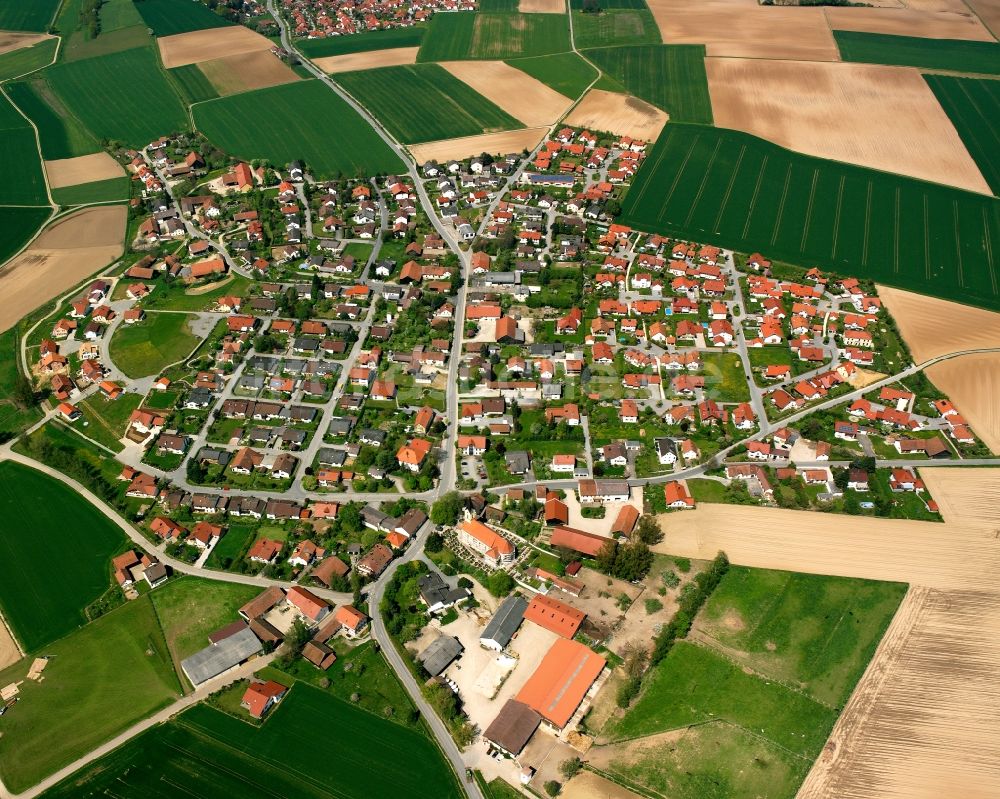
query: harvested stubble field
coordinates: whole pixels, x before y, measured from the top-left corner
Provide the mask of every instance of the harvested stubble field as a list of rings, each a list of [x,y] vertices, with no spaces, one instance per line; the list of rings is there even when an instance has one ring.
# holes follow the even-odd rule
[[[125,172],[119,163],[107,153],[102,152],[68,159],[48,160],[44,164],[49,183],[52,188],[62,188],[90,182],[106,180],[124,176]]]
[[[518,13],[545,13],[556,14],[563,13],[565,8],[565,4],[564,0],[520,0],[517,6]]]
[[[789,263],[807,263],[985,307],[1000,308],[1000,286],[997,281],[994,248],[1000,237],[1000,204],[994,198],[890,174],[795,153],[742,132],[670,122],[650,152],[624,202],[622,222],[641,229],[734,247],[745,252],[760,250]]]
[[[20,33],[4,30],[0,30],[0,55],[4,55],[19,50],[31,47],[39,43],[53,38],[49,34],[39,33]]]
[[[1000,149],[1000,81],[948,77],[940,75],[925,75],[924,78],[957,130],[959,135],[995,194],[1000,194],[1000,164],[996,156]]]
[[[922,76],[914,69],[843,63],[809,63],[753,59],[709,58],[706,62],[712,109],[717,126],[744,131],[799,152],[935,182],[990,195],[990,188]]]
[[[847,61],[917,67],[926,69],[987,74],[1000,74],[1000,53],[994,43],[990,42],[936,39],[878,34],[850,31],[833,31],[843,60]]]
[[[449,139],[408,146],[413,157],[419,164],[429,160],[443,161],[471,157],[485,153],[490,154],[502,154],[521,151],[525,149],[532,150],[548,132],[548,127],[537,127]]]
[[[323,71],[331,74],[372,69],[383,67],[407,65],[416,63],[419,47],[400,47],[388,49],[356,52],[313,59],[314,63]]]
[[[274,45],[270,40],[246,27],[240,26],[228,26],[224,28],[191,31],[156,39],[164,67],[171,68],[257,51],[269,51]]]
[[[973,431],[994,454],[1000,454],[1000,352],[962,356],[933,365],[926,370],[927,376],[937,388],[947,395],[970,424]],[[993,479],[1000,482],[1000,473],[993,472]]]
[[[418,143],[439,140],[446,135],[465,136],[519,127],[518,121],[437,64],[416,64],[411,66],[389,67],[375,70],[339,74],[336,80],[356,98],[401,142]],[[401,95],[407,98],[406,104],[400,102]]]
[[[287,64],[266,50],[253,51],[200,62],[198,67],[210,82],[219,96],[223,96],[298,81],[299,77]]]
[[[44,303],[55,298],[121,255],[127,214],[125,206],[104,206],[84,209],[62,218],[41,233],[30,246],[0,271],[0,288],[7,300],[0,312],[0,331],[9,329],[21,318]]]
[[[529,127],[534,127],[552,124],[561,117],[573,101],[526,73],[501,61],[460,61],[441,63],[444,69],[504,111]]]
[[[667,114],[638,98],[592,88],[566,118],[566,124],[579,127],[584,127],[649,141],[656,140],[668,119]]]
[[[570,51],[568,17],[564,14],[468,13],[436,14],[432,19],[422,44],[418,60],[422,62],[435,62],[471,59],[506,59],[566,52]]]

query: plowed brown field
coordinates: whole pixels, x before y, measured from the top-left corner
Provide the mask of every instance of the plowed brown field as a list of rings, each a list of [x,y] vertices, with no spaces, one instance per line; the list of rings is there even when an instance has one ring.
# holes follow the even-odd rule
[[[669,118],[666,113],[635,97],[591,88],[566,118],[566,124],[577,127],[585,127],[649,141],[655,140]]]
[[[237,25],[228,27],[207,29],[178,34],[156,39],[164,66],[169,68],[218,59],[238,54],[270,49],[274,46],[272,42],[263,36],[245,27]]]

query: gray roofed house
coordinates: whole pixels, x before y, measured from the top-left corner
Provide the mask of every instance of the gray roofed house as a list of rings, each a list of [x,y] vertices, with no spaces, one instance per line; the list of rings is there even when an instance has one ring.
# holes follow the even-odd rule
[[[230,636],[210,645],[180,662],[182,669],[192,684],[196,687],[205,682],[242,663],[262,651],[261,642],[247,626]]]
[[[483,631],[480,637],[480,643],[487,648],[502,651],[507,646],[522,622],[528,603],[524,598],[513,594],[505,599]]]
[[[562,353],[565,349],[563,343],[539,343],[530,345],[529,351],[532,356],[539,357],[552,357]]]
[[[484,732],[484,737],[493,744],[514,758],[521,752],[540,724],[541,718],[539,713],[527,705],[514,699],[509,699],[495,719]]]
[[[429,614],[444,610],[465,599],[469,596],[469,590],[462,588],[451,589],[438,572],[430,572],[420,578],[418,582],[420,596],[427,606]]]
[[[359,440],[364,443],[373,445],[377,447],[382,445],[387,437],[387,433],[384,431],[376,429],[363,429],[359,435]]]
[[[530,457],[527,452],[518,450],[512,451],[508,450],[505,454],[505,460],[508,471],[512,474],[517,475],[525,474],[530,469]]]
[[[417,657],[425,669],[432,677],[436,677],[442,672],[463,652],[464,648],[460,641],[455,637],[449,636],[441,636],[429,644]]]
[[[327,429],[327,434],[331,436],[347,436],[350,432],[354,424],[354,417],[340,417],[331,419]]]
[[[294,421],[307,422],[311,422],[315,420],[319,412],[315,407],[299,405],[293,405],[288,408],[288,418]]]
[[[317,460],[320,465],[326,467],[338,467],[343,466],[346,461],[347,455],[345,450],[329,447],[324,447],[319,449],[317,456]]]
[[[252,391],[258,391],[264,388],[267,382],[266,378],[262,375],[248,374],[244,374],[240,379],[239,384],[239,388]]]
[[[185,400],[185,407],[193,409],[207,407],[212,401],[212,393],[208,388],[202,387],[195,387],[188,395]]]
[[[366,505],[361,511],[362,522],[365,526],[377,531],[391,531],[395,526],[396,520],[378,509],[370,505]]]
[[[262,355],[255,355],[250,360],[248,364],[248,368],[262,371],[270,373],[274,372],[278,366],[278,358]]]

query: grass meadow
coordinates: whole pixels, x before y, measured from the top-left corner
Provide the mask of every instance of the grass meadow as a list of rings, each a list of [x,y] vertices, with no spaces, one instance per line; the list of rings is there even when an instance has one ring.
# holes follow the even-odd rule
[[[152,30],[155,36],[161,37],[216,27],[224,27],[233,24],[213,12],[203,2],[188,0],[136,0],[135,5],[146,26]]]
[[[100,149],[98,141],[70,113],[68,109],[42,77],[29,80],[6,84],[5,89],[14,102],[36,125],[43,155],[46,160],[70,158],[94,153]]]
[[[418,55],[418,62],[428,62],[471,59],[507,59],[567,52],[571,51],[567,16],[563,14],[467,13],[437,14],[432,18]]]
[[[833,31],[843,61],[904,66],[960,72],[996,75],[1000,74],[1000,48],[993,42],[935,39],[849,31]]]
[[[419,25],[410,27],[393,28],[385,30],[365,32],[361,34],[331,37],[327,38],[297,40],[296,45],[302,54],[310,58],[316,58],[396,48],[420,47],[427,27]]]
[[[510,60],[505,62],[533,77],[561,94],[572,99],[579,98],[598,75],[597,71],[580,56],[572,52]]]
[[[987,79],[960,78],[941,75],[924,75],[925,79],[954,125],[967,149],[995,195],[1000,195],[1000,161],[996,158],[1000,149],[1000,81]]]
[[[7,98],[0,94],[0,133],[3,139],[3,146],[0,150],[0,173],[4,175],[0,185],[0,205],[42,205],[48,203],[40,156],[33,129],[30,124]]]
[[[54,38],[42,41],[30,47],[17,50],[0,55],[0,81],[10,80],[46,66],[51,63],[57,48],[58,40]]]
[[[780,261],[805,264],[992,309],[1000,308],[995,249],[1000,237],[1000,203],[992,198],[926,182],[798,154],[742,132],[670,122],[654,145],[624,201],[621,222],[645,230],[728,246],[744,252],[761,251]]]
[[[121,324],[116,330],[109,345],[109,357],[128,377],[136,378],[159,374],[165,367],[183,359],[194,349],[199,340],[190,330],[188,323],[193,317],[186,314],[149,312],[144,320],[130,325]]]
[[[0,206],[0,264],[4,263],[13,255],[21,249],[24,245],[50,216],[51,209],[47,207],[6,207]]]
[[[353,95],[401,142],[417,143],[478,134],[486,131],[522,128],[521,123],[437,64],[417,64],[337,74],[335,79]],[[400,102],[400,96],[407,98],[405,103]]]

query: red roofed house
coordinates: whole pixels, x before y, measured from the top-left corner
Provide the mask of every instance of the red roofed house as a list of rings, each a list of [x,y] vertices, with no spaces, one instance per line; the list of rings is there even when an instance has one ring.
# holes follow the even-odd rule
[[[474,520],[464,522],[458,526],[458,539],[460,543],[481,555],[487,563],[495,567],[507,563],[513,562],[516,550],[513,544],[505,538],[481,522]]]
[[[538,595],[534,596],[524,614],[524,618],[565,638],[572,639],[586,617],[585,613],[569,605],[544,595]]]
[[[432,447],[431,442],[424,439],[414,438],[400,448],[397,453],[397,460],[401,466],[413,472],[418,472]]]
[[[313,622],[318,622],[328,615],[331,609],[329,603],[317,596],[307,589],[299,586],[293,586],[286,594],[287,601],[298,609],[301,614]]]
[[[581,643],[561,638],[555,642],[532,675],[516,696],[516,700],[535,710],[549,726],[556,730],[562,730],[573,717],[606,665],[606,660]]]
[[[335,620],[341,624],[341,630],[347,638],[356,638],[364,634],[368,627],[369,623],[369,618],[363,613],[350,605],[343,605],[338,608],[334,616]]]
[[[694,508],[696,503],[694,499],[688,492],[684,484],[680,482],[670,482],[665,485],[664,491],[667,508],[678,508],[687,509]]]
[[[280,701],[287,691],[286,687],[272,680],[260,682],[252,682],[245,692],[241,701],[241,706],[248,710],[251,716],[258,719],[262,718],[272,706]]]

